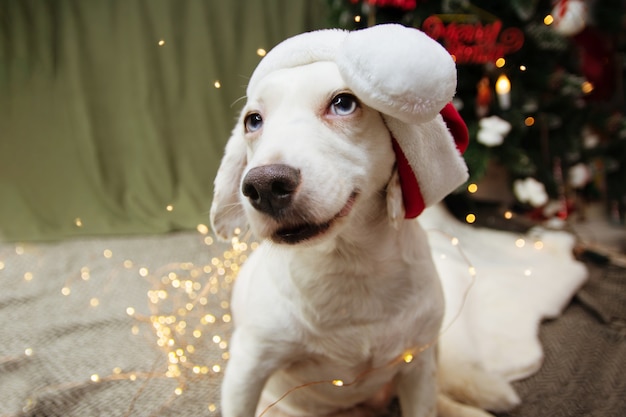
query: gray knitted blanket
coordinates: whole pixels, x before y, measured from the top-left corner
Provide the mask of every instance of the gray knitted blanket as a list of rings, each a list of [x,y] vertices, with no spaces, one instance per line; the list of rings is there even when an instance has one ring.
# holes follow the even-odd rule
[[[228,356],[230,283],[250,249],[247,245],[225,246],[200,233],[186,233],[166,236],[79,240],[48,244],[0,244],[0,416],[48,417],[59,416],[219,416],[219,385]],[[588,263],[592,276],[559,318],[546,322],[541,326],[540,335],[545,351],[545,361],[539,372],[515,384],[524,402],[519,408],[501,416],[587,416],[618,417],[626,414],[626,270],[611,266],[598,266]]]

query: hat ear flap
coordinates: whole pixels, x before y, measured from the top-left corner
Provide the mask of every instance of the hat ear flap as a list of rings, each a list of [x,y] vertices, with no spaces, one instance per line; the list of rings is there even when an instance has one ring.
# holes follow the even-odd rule
[[[226,146],[224,155],[218,169],[214,184],[214,194],[210,214],[210,219],[212,227],[217,236],[223,239],[229,239],[233,237],[237,228],[244,230],[248,227],[239,191],[243,173],[247,163],[247,148],[243,136],[241,123],[237,123]]]
[[[406,218],[415,218],[426,208],[439,202],[446,196],[467,180],[468,176],[467,167],[454,139],[440,114],[431,121],[419,124],[407,124],[391,116],[383,115],[394,141],[393,146],[396,156],[397,166],[402,192]]]

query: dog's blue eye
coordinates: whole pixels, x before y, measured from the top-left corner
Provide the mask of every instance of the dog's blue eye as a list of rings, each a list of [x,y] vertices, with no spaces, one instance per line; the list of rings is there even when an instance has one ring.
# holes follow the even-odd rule
[[[355,96],[347,93],[343,93],[334,97],[331,102],[330,109],[333,114],[340,116],[345,116],[353,113],[358,107],[358,101]]]
[[[251,113],[246,116],[244,120],[244,124],[246,132],[254,132],[258,130],[262,127],[263,123],[263,119],[259,113]]]

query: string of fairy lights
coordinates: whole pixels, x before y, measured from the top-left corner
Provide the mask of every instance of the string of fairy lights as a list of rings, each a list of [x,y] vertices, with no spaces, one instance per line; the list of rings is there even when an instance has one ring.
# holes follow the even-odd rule
[[[85,381],[67,382],[67,387],[87,383],[99,383],[115,381],[145,381],[157,378],[166,378],[177,382],[176,387],[164,401],[161,408],[168,406],[178,398],[193,384],[201,378],[215,378],[220,379],[229,358],[228,343],[232,325],[229,300],[232,287],[241,266],[258,245],[255,241],[250,243],[250,236],[237,234],[230,242],[230,246],[220,254],[214,253],[218,247],[206,225],[198,225],[198,233],[208,252],[214,254],[206,263],[199,264],[188,262],[169,263],[151,271],[147,267],[137,265],[130,259],[125,259],[113,266],[109,278],[113,280],[115,269],[133,271],[136,278],[146,280],[150,285],[145,298],[150,314],[137,313],[146,306],[127,306],[124,313],[131,318],[130,331],[135,335],[148,334],[157,349],[163,352],[162,360],[152,372],[124,370],[117,366],[107,375],[92,373],[87,376]],[[439,233],[457,250],[460,257],[452,262],[465,262],[470,282],[463,297],[468,294],[477,276],[477,271],[463,250],[458,238],[437,230],[428,230],[429,234]],[[316,381],[292,388],[281,397],[280,401],[295,391],[319,384],[330,384],[338,388],[352,386],[378,369],[368,369],[351,381],[339,379]],[[92,275],[90,266],[81,267],[79,277],[68,278],[59,292],[59,297],[69,297],[76,287],[89,281]],[[432,346],[436,340],[425,345],[412,347],[383,367],[396,365],[403,362],[409,363],[419,354]],[[32,357],[36,351],[34,347],[26,346],[21,357],[0,358],[0,364]],[[219,413],[219,398],[210,398],[205,409],[213,415]],[[33,393],[26,402],[23,411],[33,409],[37,404],[37,393]],[[22,282],[29,283],[37,276],[36,271],[25,271],[21,273]],[[520,237],[513,243],[518,249],[528,245],[528,239]],[[101,256],[111,260],[115,257],[110,249],[103,249]],[[88,302],[91,307],[97,308],[101,305],[98,298],[90,297]],[[19,244],[14,247],[16,256],[24,255],[24,246]],[[544,249],[541,240],[535,239],[533,245],[536,250]],[[9,258],[0,259],[0,273],[4,270]],[[443,327],[442,334],[454,322],[454,318]],[[529,267],[524,273],[527,277],[533,273]],[[209,363],[207,357],[218,358]],[[446,255],[441,254],[441,260],[446,259]]]

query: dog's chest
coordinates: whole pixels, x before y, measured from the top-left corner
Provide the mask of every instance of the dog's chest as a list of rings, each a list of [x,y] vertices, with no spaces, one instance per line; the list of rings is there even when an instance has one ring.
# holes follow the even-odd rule
[[[237,282],[233,306],[237,323],[258,332],[263,329],[262,337],[273,340],[279,335],[282,341],[302,351],[295,356],[306,358],[305,362],[314,367],[322,364],[357,372],[366,368],[382,366],[401,357],[404,352],[428,344],[436,337],[443,310],[441,290],[430,256],[414,256],[409,262],[393,256],[362,256],[357,258],[336,253],[328,257],[293,256],[291,252],[283,252],[267,245],[262,245],[244,265]]]
[[[405,322],[403,317],[397,317],[397,322],[390,320],[380,321],[364,324],[347,324],[319,333],[310,332],[305,334],[303,347],[304,349],[303,356],[309,358],[316,358],[316,366],[326,367],[332,372],[360,373],[368,369],[380,369],[397,364],[397,360],[402,357],[404,353],[425,342],[412,329],[417,329],[418,324]],[[409,324],[408,328],[403,326]]]
[[[295,305],[294,317],[299,320],[304,344],[309,353],[323,355],[332,363],[356,366],[380,366],[393,361],[407,351],[429,343],[436,332],[441,312],[437,289],[430,276],[421,276],[413,267],[397,259],[387,260],[366,260],[351,266],[336,264],[311,269],[310,265],[291,265],[296,289],[294,293],[298,300]]]

